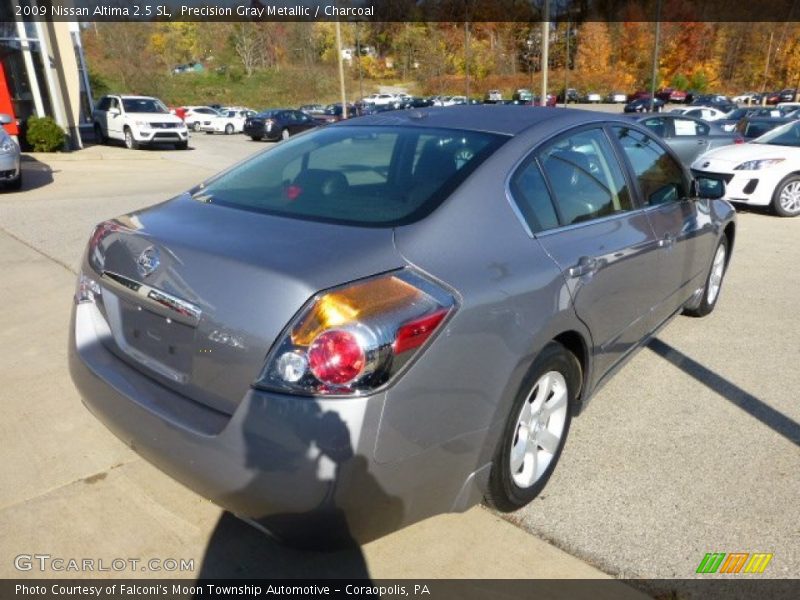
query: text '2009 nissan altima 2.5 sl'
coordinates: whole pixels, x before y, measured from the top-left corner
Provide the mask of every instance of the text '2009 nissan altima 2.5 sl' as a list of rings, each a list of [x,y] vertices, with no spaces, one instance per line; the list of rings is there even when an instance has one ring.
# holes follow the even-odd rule
[[[523,507],[543,489],[559,458],[572,420],[603,381],[674,314],[705,315],[714,309],[734,241],[734,213],[718,180],[693,179],[669,149],[637,123],[596,113],[492,106],[423,109],[355,119],[295,137],[251,158],[170,201],[98,225],[89,243],[81,267],[71,330],[70,372],[89,409],[125,442],[170,475],[239,516],[288,540],[307,541],[326,536],[367,540],[437,513],[462,510],[484,499],[503,512]]]

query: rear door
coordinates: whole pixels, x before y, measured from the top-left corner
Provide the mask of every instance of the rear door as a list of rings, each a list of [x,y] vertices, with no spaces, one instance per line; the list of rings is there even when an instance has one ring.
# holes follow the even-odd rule
[[[689,165],[698,157],[706,152],[709,148],[708,134],[710,129],[709,125],[698,120],[681,117],[677,117],[669,120],[668,126],[670,131],[668,135],[669,144],[678,156],[683,164]]]
[[[702,282],[703,277],[708,267],[715,236],[711,217],[706,202],[689,197],[689,177],[678,161],[653,137],[640,131],[614,125],[611,129],[629,162],[639,196],[645,208],[645,213],[654,231],[659,249],[658,276],[653,284],[658,291],[659,300],[653,311],[652,328],[656,326],[680,308]]]
[[[515,176],[513,185],[522,213],[526,214],[540,244],[560,268],[572,298],[575,311],[592,333],[595,358],[595,375],[598,379],[640,341],[648,330],[648,315],[657,298],[654,287],[657,276],[657,244],[645,212],[637,207],[613,146],[602,126],[573,131],[543,147]]]

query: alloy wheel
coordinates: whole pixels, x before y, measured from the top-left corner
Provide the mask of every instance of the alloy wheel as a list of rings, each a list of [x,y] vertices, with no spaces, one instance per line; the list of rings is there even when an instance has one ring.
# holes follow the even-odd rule
[[[725,269],[726,249],[721,243],[717,250],[712,264],[707,293],[707,301],[709,305],[714,304],[719,293],[721,287]]]
[[[517,419],[516,430],[510,451],[510,468],[513,482],[521,488],[528,488],[535,484],[544,474],[560,447],[567,418],[568,391],[565,377],[559,371],[549,371],[538,379],[523,404]]]
[[[794,214],[800,213],[800,181],[791,181],[784,186],[780,192],[779,201],[780,205],[787,213]]]

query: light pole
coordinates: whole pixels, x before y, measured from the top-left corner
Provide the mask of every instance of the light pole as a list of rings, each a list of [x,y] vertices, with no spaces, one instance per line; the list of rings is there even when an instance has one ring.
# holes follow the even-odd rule
[[[336,20],[335,25],[336,43],[338,62],[338,66],[340,85],[340,91],[342,107],[342,118],[347,120],[348,116],[346,101],[345,84],[343,62],[341,40],[341,29],[340,22]]]
[[[661,0],[657,0],[654,47],[653,50],[653,60],[651,86],[650,108],[650,112],[653,112],[655,107],[655,100],[656,82],[658,75],[658,61],[659,53],[660,31]]]
[[[544,10],[542,26],[542,81],[540,106],[547,106],[548,73],[549,65],[549,35],[550,31],[549,14],[549,0],[544,0]]]

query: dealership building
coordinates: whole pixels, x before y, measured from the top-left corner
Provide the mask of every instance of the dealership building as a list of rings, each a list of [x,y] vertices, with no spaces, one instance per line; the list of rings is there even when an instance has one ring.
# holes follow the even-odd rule
[[[0,113],[10,114],[14,120],[6,129],[16,136],[27,119],[33,116],[51,116],[67,134],[70,149],[82,148],[80,126],[90,122],[93,102],[81,44],[80,29],[77,22],[46,22],[16,15],[18,4],[31,5],[31,0],[0,1]]]

